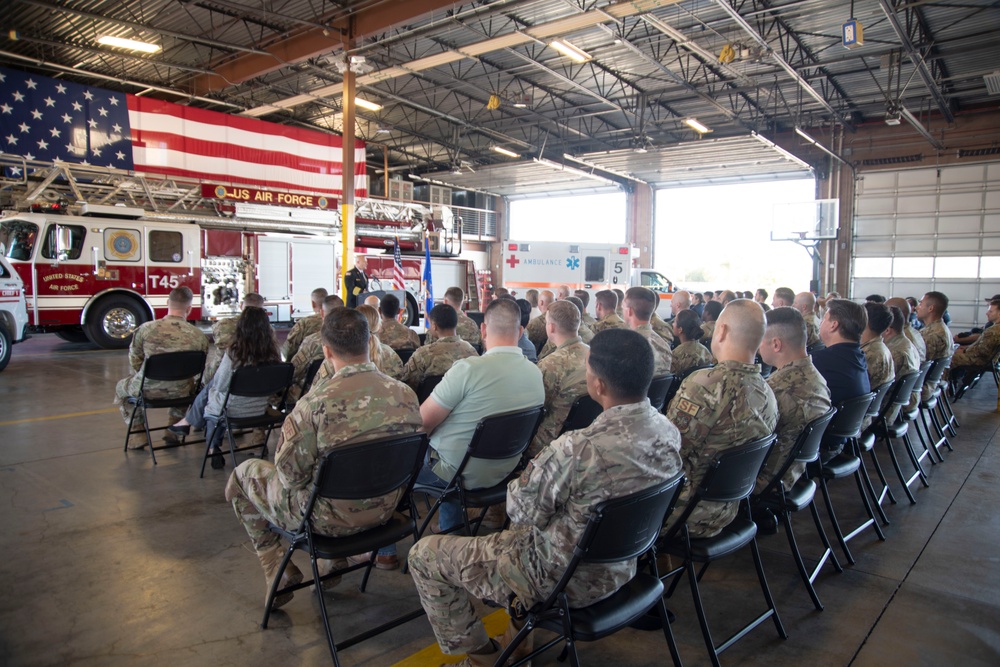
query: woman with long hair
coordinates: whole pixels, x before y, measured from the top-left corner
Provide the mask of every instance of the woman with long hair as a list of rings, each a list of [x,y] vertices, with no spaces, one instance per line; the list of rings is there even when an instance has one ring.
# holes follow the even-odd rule
[[[365,316],[368,321],[370,332],[369,348],[370,360],[380,372],[394,379],[401,380],[403,373],[403,364],[397,353],[389,346],[381,342],[378,333],[381,329],[381,318],[377,310],[371,306],[364,304],[355,308]]]
[[[674,322],[674,330],[677,337],[681,342],[673,351],[671,373],[678,375],[689,369],[714,363],[714,359],[711,353],[700,341],[704,336],[701,319],[694,310],[681,310],[677,315]]]
[[[234,341],[225,354],[213,378],[200,392],[182,420],[168,427],[168,431],[178,435],[188,435],[191,426],[206,429],[206,438],[213,437],[212,458],[212,468],[223,469],[225,462],[218,445],[220,438],[216,435],[232,377],[236,369],[281,362],[277,338],[264,309],[256,307],[246,307],[238,319]],[[259,415],[266,409],[270,397],[250,397],[234,396],[229,399],[228,411],[233,418]]]

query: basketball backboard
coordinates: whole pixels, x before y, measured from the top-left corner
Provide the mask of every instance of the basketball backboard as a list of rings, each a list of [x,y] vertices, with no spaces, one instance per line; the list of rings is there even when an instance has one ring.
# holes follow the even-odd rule
[[[828,240],[837,238],[839,215],[839,199],[827,199],[801,202],[791,202],[775,204],[773,210],[771,241],[815,241]]]

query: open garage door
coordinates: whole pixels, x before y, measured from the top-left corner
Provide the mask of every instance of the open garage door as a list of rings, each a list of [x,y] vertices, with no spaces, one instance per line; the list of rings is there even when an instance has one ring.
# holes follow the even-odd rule
[[[949,296],[953,330],[984,324],[984,299],[1000,291],[1000,161],[979,164],[865,173],[858,182],[854,226],[854,241],[852,261],[852,298],[862,298],[872,293],[920,298],[925,291],[938,290]]]

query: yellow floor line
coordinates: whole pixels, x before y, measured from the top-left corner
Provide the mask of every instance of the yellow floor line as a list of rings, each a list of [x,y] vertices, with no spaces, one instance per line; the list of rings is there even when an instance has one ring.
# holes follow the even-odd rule
[[[442,653],[436,642],[403,660],[394,664],[392,667],[438,667],[439,665],[456,663],[464,659],[464,655],[449,656]],[[502,634],[507,626],[509,618],[505,609],[501,609],[484,617],[483,622],[488,636],[492,637]]]
[[[7,421],[0,422],[0,426],[4,426],[27,423],[54,420],[71,418],[94,415],[119,412],[119,408],[106,408],[108,409],[95,410],[82,412],[68,413],[63,414]]]

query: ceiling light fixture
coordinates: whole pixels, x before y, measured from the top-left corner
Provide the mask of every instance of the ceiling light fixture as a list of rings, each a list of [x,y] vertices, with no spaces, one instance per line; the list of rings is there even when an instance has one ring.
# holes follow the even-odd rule
[[[360,107],[373,112],[377,112],[383,108],[382,105],[375,103],[360,97],[355,97],[355,104]]]
[[[564,40],[554,40],[549,43],[549,46],[569,58],[579,63],[583,63],[592,60],[592,56],[581,49]]]
[[[794,131],[807,142],[843,164],[853,169],[852,165],[837,153],[827,148],[812,137],[798,126],[795,126]]]
[[[492,150],[500,154],[513,158],[519,158],[520,154],[514,152],[501,146],[493,146]]]
[[[98,43],[104,45],[117,47],[147,53],[154,53],[161,50],[161,46],[151,43],[113,36],[106,35],[98,38]]]
[[[700,134],[704,134],[712,132],[712,130],[694,118],[688,118],[684,120],[684,123],[694,130]]]

